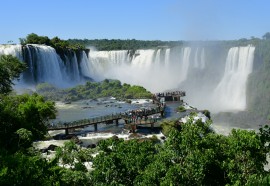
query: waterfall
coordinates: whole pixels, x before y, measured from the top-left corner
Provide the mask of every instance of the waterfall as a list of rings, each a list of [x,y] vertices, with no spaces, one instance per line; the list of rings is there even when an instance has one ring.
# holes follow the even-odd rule
[[[64,68],[66,69],[66,73],[69,80],[77,83],[80,82],[80,74],[79,69],[78,60],[75,53],[73,51],[72,54],[68,56],[66,54],[65,57],[65,63],[66,63]]]
[[[200,49],[201,48],[196,48],[196,50],[194,58],[194,68],[198,68],[202,70],[203,69],[205,68],[205,59],[204,48]]]
[[[248,78],[248,75],[252,72],[253,62],[255,47],[251,46],[245,47],[234,47],[229,50],[226,61],[226,64],[223,77],[215,89],[213,95],[215,106],[215,110],[218,111],[221,109],[224,110],[238,110],[240,111],[246,109],[246,86]]]
[[[63,52],[64,59],[61,59],[60,55],[58,55],[54,48],[44,45],[30,44],[28,45],[0,45],[0,55],[12,55],[19,58],[19,59],[27,64],[27,69],[22,75],[19,83],[23,84],[34,85],[37,83],[47,82],[56,86],[63,87],[73,86],[81,82],[81,78],[79,66],[79,62],[76,55],[73,51],[68,51]],[[81,60],[87,60],[87,55],[81,57]]]
[[[92,63],[91,64],[87,57],[85,52],[83,52],[82,57],[82,59],[80,65],[81,72],[82,76],[89,78],[91,78],[94,74],[93,68],[94,70]]]
[[[205,55],[204,48],[202,48],[201,52],[200,61],[200,65],[201,63],[200,68],[203,70],[205,67]]]
[[[150,49],[131,51],[126,50],[110,51],[89,51],[88,56],[85,52],[77,53],[70,51],[66,51],[60,54],[57,53],[54,48],[43,45],[0,45],[0,55],[9,54],[17,57],[28,64],[28,69],[23,74],[21,79],[25,82],[34,84],[43,82],[47,82],[57,86],[63,87],[76,85],[84,82],[85,79],[90,79],[98,81],[105,79],[118,79],[124,83],[143,86],[153,92],[166,91],[172,89],[179,89],[187,91],[186,101],[199,108],[204,109],[208,109],[215,112],[220,111],[244,110],[246,107],[246,87],[248,76],[252,71],[255,47],[251,46],[241,47],[233,47],[226,51],[218,48],[219,52],[212,48],[208,47],[193,47],[187,46],[167,48]]]
[[[185,80],[187,78],[188,70],[190,62],[190,57],[191,49],[190,47],[186,47],[182,49],[182,64],[180,68],[180,75],[179,82],[181,82]]]
[[[194,67],[197,68],[199,67],[199,64],[198,59],[199,61],[198,56],[198,52],[199,48],[196,48],[195,57],[194,56],[195,60],[194,58],[195,63],[194,61]]]
[[[155,63],[156,65],[160,65],[161,51],[161,49],[158,49],[156,53],[155,59]]]
[[[154,58],[155,50],[149,49],[147,50],[137,50],[134,57],[131,62],[131,64],[132,66],[137,68],[137,67],[142,69],[144,70],[148,70],[154,63],[155,65],[154,60]]]
[[[37,83],[38,82],[46,82],[59,86],[63,83],[63,70],[64,66],[61,62],[61,60],[59,56],[58,57],[54,48],[48,46],[38,45],[34,45],[33,44],[37,63],[36,66],[36,70],[35,74]],[[31,67],[29,68],[33,68],[35,67]]]
[[[167,50],[166,48],[165,55],[165,61],[164,64],[165,62],[165,67],[168,68],[170,60],[170,48],[168,48]]]

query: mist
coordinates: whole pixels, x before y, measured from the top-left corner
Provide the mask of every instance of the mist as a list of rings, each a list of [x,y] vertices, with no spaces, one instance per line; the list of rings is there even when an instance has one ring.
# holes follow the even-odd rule
[[[193,106],[199,109],[207,109],[214,113],[225,111],[243,111],[246,107],[246,87],[248,76],[252,71],[254,53],[255,47],[250,46],[242,47],[234,47],[228,48],[216,46],[190,45],[180,47],[151,49],[147,50],[137,50],[134,55],[130,55],[129,51],[90,51],[89,56],[89,61],[92,71],[92,76],[95,80],[110,79],[119,79],[120,81],[134,85],[140,85],[154,93],[173,90],[181,90],[186,91],[186,96],[184,100]]]
[[[153,49],[129,51],[130,50],[106,51],[102,51],[90,50],[88,56],[83,50],[77,60],[75,53],[66,53],[64,61],[59,57],[54,49],[48,46],[30,45],[25,46],[15,45],[0,47],[0,54],[11,54],[21,59],[25,59],[29,67],[22,77],[21,84],[35,84],[45,82],[51,83],[56,86],[76,85],[81,84],[88,80],[100,81],[106,79],[117,79],[124,83],[142,86],[154,93],[175,90],[186,91],[186,97],[184,97],[184,101],[199,109],[209,109],[212,113],[223,112],[233,112],[244,111],[246,108],[246,87],[249,74],[252,73],[255,47],[249,45],[239,47],[223,45],[218,42],[190,42],[183,45],[184,46],[168,47],[164,46]]]

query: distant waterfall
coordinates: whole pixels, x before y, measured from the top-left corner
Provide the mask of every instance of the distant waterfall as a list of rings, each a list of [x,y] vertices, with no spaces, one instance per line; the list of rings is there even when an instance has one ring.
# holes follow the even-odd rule
[[[18,57],[22,61],[24,61],[27,65],[27,70],[23,73],[21,78],[21,82],[25,84],[33,84],[47,82],[54,85],[61,87],[65,87],[75,85],[81,82],[82,79],[81,74],[79,67],[79,61],[75,52],[66,50],[68,51],[62,53],[62,59],[57,53],[54,48],[44,45],[30,44],[32,45],[0,45],[0,55],[12,55]],[[88,61],[87,57],[84,52],[81,52],[80,61]]]
[[[204,69],[205,67],[205,58],[204,49],[203,47],[200,52],[200,49],[201,48],[196,48],[196,50],[194,58],[194,67],[197,68]]]
[[[187,47],[183,48],[181,52],[182,52],[182,55],[181,60],[182,58],[180,69],[179,69],[180,71],[179,82],[181,82],[185,80],[186,80],[188,74],[188,70],[190,63],[190,57],[191,49],[190,47]]]
[[[158,49],[156,53],[155,60],[155,64],[159,64],[158,65],[160,64],[161,54],[161,49]]]
[[[88,64],[85,64],[89,70],[91,77],[92,77],[96,80],[101,80],[105,78],[113,78],[115,77],[111,74],[107,75],[117,68],[122,65],[130,62],[131,58],[130,60],[129,51],[127,50],[119,50],[117,51],[90,51],[89,54],[89,59]]]
[[[244,110],[246,107],[246,87],[248,76],[252,71],[255,47],[251,46],[245,47],[234,47],[230,49],[227,56],[225,69],[223,77],[220,82],[217,86],[214,92],[213,98],[216,105],[214,110],[219,110],[220,107],[222,111],[223,110]]]
[[[170,58],[170,49],[168,49],[170,48],[166,49],[165,54],[165,66],[168,67],[169,66]]]

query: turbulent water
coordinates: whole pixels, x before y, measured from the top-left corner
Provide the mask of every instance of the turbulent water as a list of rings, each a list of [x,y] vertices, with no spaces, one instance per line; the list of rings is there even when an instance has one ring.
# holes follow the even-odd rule
[[[186,99],[190,104],[202,109],[208,109],[213,112],[222,111],[238,111],[246,109],[246,86],[249,74],[252,73],[255,47],[251,46],[239,47],[235,47],[217,50],[216,48],[204,46],[192,46],[168,48],[164,47],[156,49],[141,50],[131,51],[127,50],[115,51],[91,51],[87,54],[83,50],[80,54],[70,51],[60,55],[52,47],[41,45],[27,45],[22,47],[21,45],[0,45],[0,54],[10,54],[18,57],[28,65],[28,70],[22,75],[21,82],[29,84],[34,84],[42,82],[47,82],[59,86],[71,86],[81,83],[90,78],[99,81],[105,78],[114,79],[118,79],[122,82],[141,85],[153,92],[165,91],[175,89],[179,89],[187,91],[187,95]]]

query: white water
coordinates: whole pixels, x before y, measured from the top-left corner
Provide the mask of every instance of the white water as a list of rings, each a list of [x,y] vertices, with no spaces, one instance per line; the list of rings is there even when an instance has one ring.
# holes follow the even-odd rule
[[[25,56],[27,56],[27,59],[24,59],[22,45],[0,45],[0,55],[12,55],[19,58],[22,61],[27,60],[28,67],[27,72],[24,73],[21,78],[22,79],[21,83],[25,84],[26,83],[34,83],[32,82],[38,83],[47,82],[56,86],[61,87],[73,86],[81,82],[82,80],[79,67],[79,63],[75,52],[69,52],[72,54],[68,56],[64,55],[65,60],[64,62],[56,52],[54,48],[44,45],[31,44],[31,45],[24,45]],[[82,52],[81,60],[83,65],[88,60],[85,52]],[[26,81],[24,78],[25,74],[28,78]],[[90,77],[89,71],[86,77]],[[29,82],[29,77],[31,77],[31,82]],[[85,72],[84,68],[82,68]]]
[[[10,55],[20,58],[18,59],[22,59],[22,56],[21,45],[0,45],[0,55]]]
[[[234,47],[228,50],[227,58],[221,59],[207,50],[207,56],[212,55],[211,61],[206,61],[205,51],[209,48],[197,47],[187,47],[165,48],[142,50],[137,50],[134,55],[129,50],[109,51],[90,51],[88,56],[83,52],[79,62],[75,53],[65,57],[65,63],[52,47],[41,45],[27,45],[25,48],[28,54],[28,71],[34,82],[47,82],[61,87],[81,83],[84,78],[91,78],[98,81],[105,79],[118,79],[124,83],[143,86],[152,92],[166,91],[172,89],[177,89],[186,90],[188,95],[186,100],[191,104],[202,109],[208,109],[213,112],[222,111],[237,111],[246,109],[246,87],[248,76],[252,71],[254,53],[255,47],[250,46],[242,47]],[[21,45],[0,45],[0,55],[9,54],[16,56],[20,59],[23,59]]]
[[[37,68],[37,81],[40,82],[47,82],[54,85],[60,86],[63,82],[64,71],[61,69],[65,68],[61,61],[60,57],[57,55],[55,49],[51,47],[47,46],[38,45],[34,45],[35,52],[37,55],[37,59],[38,63]]]
[[[245,110],[246,106],[246,88],[248,77],[248,75],[252,72],[253,62],[255,47],[249,46],[245,47],[234,47],[230,49],[227,56],[225,69],[223,77],[215,89],[213,93],[213,97],[215,105],[215,111],[229,111],[236,110],[238,111]]]

